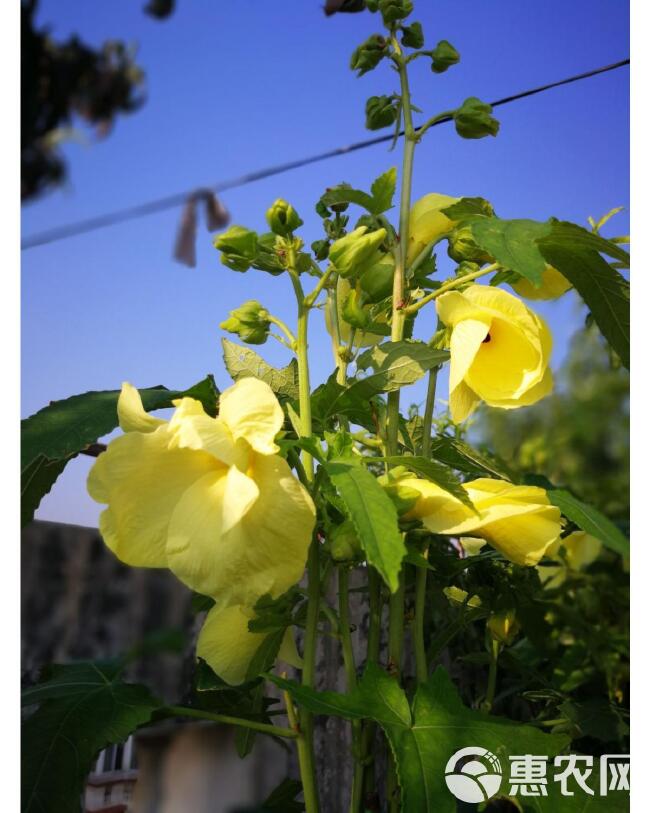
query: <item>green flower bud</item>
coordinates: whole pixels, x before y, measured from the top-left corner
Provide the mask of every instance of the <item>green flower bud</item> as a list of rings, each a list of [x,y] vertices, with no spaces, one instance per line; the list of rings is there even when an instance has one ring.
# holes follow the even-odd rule
[[[367,101],[365,110],[366,114],[366,129],[375,130],[390,126],[397,120],[399,112],[398,104],[394,97],[390,96],[372,96]]]
[[[460,54],[447,40],[441,40],[431,54],[432,59],[431,70],[436,73],[443,73],[450,67],[460,61]]]
[[[268,232],[258,236],[258,253],[255,259],[252,263],[253,268],[264,271],[273,275],[277,276],[285,271],[285,265],[280,258],[277,248],[278,236],[272,232]]]
[[[222,329],[239,336],[245,343],[254,344],[264,344],[268,337],[270,328],[269,313],[257,300],[251,300],[244,303],[239,307],[230,312],[230,318],[219,324]]]
[[[499,129],[499,122],[491,115],[492,111],[491,105],[481,102],[477,97],[470,97],[463,102],[462,106],[455,111],[453,115],[457,132],[462,138],[475,139],[491,135],[496,136]]]
[[[379,7],[379,0],[366,0],[366,9],[372,13],[378,12],[377,11]]]
[[[467,226],[463,226],[454,230],[449,238],[448,251],[449,257],[459,263],[464,261],[468,262],[477,263],[479,266],[483,264],[493,262],[493,257],[477,245],[474,239],[471,227]]]
[[[421,48],[424,43],[424,36],[422,26],[420,22],[415,22],[410,25],[403,28],[402,39],[402,44],[406,47],[417,49]]]
[[[487,624],[488,631],[493,640],[505,645],[511,644],[519,633],[520,627],[513,610],[508,610],[510,611],[493,614],[489,618]]]
[[[384,24],[388,27],[393,23],[407,17],[413,10],[413,3],[409,0],[379,0],[378,5],[379,11],[381,12]]]
[[[350,64],[351,69],[357,71],[359,77],[375,68],[387,53],[387,41],[382,35],[374,34],[356,48],[351,57]]]
[[[277,199],[271,207],[267,210],[266,219],[271,229],[275,234],[286,237],[292,233],[303,224],[303,221],[293,207],[286,201],[282,199]]]
[[[363,558],[363,550],[357,534],[351,520],[346,520],[343,524],[337,527],[332,534],[330,538],[330,549],[331,555],[334,560],[339,562],[352,561],[357,561]]]
[[[393,503],[399,516],[406,514],[414,507],[421,495],[421,493],[415,489],[397,483],[384,486],[385,491]]]
[[[335,267],[340,276],[347,278],[352,276],[361,271],[367,269],[363,267],[368,260],[375,255],[379,247],[386,237],[386,230],[382,228],[368,233],[367,226],[361,226],[337,240],[330,246],[329,259]]]
[[[362,273],[359,278],[360,287],[366,296],[366,301],[370,304],[377,303],[391,295],[393,287],[393,282],[395,262],[392,254],[389,253],[385,254],[380,254],[378,260],[365,270]]]
[[[369,313],[360,306],[357,292],[353,287],[349,293],[342,310],[342,316],[348,324],[355,328],[363,330],[367,327],[370,321]]]
[[[239,272],[245,272],[256,258],[258,251],[258,238],[255,232],[240,226],[231,226],[228,230],[215,237],[213,243],[216,249],[221,252],[221,261],[230,268]]]
[[[317,261],[321,261],[327,259],[329,252],[329,242],[326,240],[320,240],[314,241],[311,245],[312,251]]]

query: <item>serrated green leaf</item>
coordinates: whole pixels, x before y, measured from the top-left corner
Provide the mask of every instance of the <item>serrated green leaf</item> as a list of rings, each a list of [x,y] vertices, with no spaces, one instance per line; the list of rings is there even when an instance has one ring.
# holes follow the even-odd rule
[[[357,359],[357,369],[364,370],[371,368],[373,372],[354,384],[353,387],[368,388],[376,393],[393,391],[416,382],[430,369],[443,363],[449,359],[448,351],[435,349],[421,341],[406,340],[395,342],[383,342],[362,353]]]
[[[506,464],[492,456],[478,451],[465,442],[446,436],[442,435],[432,439],[430,452],[431,457],[457,470],[472,475],[487,476],[513,481],[513,476]]]
[[[510,755],[541,754],[552,757],[564,749],[570,740],[563,735],[544,734],[535,728],[503,718],[487,715],[464,706],[446,671],[440,666],[425,684],[419,684],[411,709],[405,693],[396,680],[374,663],[369,663],[358,686],[350,693],[320,692],[274,676],[267,676],[279,687],[290,692],[300,705],[315,714],[335,715],[348,719],[372,719],[382,727],[388,739],[396,763],[401,792],[401,813],[456,813],[456,800],[445,784],[445,770],[448,760],[459,749],[470,746],[481,746],[495,754],[507,772]],[[557,810],[559,795],[558,788],[548,788]],[[502,791],[508,792],[503,781]]]
[[[397,173],[397,167],[392,167],[376,179],[371,186],[372,202],[372,209],[370,210],[372,214],[378,215],[392,208],[396,185]]]
[[[402,535],[399,530],[397,512],[392,502],[374,476],[358,464],[343,460],[334,460],[323,465],[343,501],[348,517],[352,521],[369,563],[378,571],[391,591],[395,592],[399,585],[399,574],[406,549]]]
[[[468,217],[479,216],[490,217],[494,216],[494,210],[491,204],[486,200],[480,197],[464,197],[447,207],[439,210],[450,219],[457,222]]]
[[[27,525],[32,519],[44,496],[49,493],[52,487],[72,456],[60,460],[50,461],[41,454],[21,472],[21,527]]]
[[[49,679],[25,692],[24,699],[27,704],[40,703],[39,708],[25,720],[22,735],[22,813],[80,813],[80,802],[86,778],[99,751],[108,745],[123,742],[134,730],[150,721],[154,712],[162,708],[146,687],[122,682],[118,665],[79,663],[63,666],[53,666]]]
[[[320,200],[326,206],[331,208],[334,205],[348,203],[353,203],[362,207],[371,213],[373,212],[373,197],[367,193],[352,187],[346,184],[341,184],[337,186],[327,190],[322,196]]]
[[[224,363],[231,377],[236,381],[246,377],[254,377],[266,382],[277,395],[282,395],[294,399],[298,399],[298,371],[296,358],[292,360],[286,367],[278,369],[271,366],[260,356],[249,348],[238,345],[224,337],[222,341]]]
[[[625,366],[629,369],[630,357],[630,293],[628,281],[610,265],[598,252],[606,253],[620,260],[621,255],[629,261],[627,253],[614,244],[573,224],[560,222],[555,222],[550,234],[536,243],[546,262],[553,266],[568,279],[589,308],[601,332],[618,355]]]
[[[540,284],[546,262],[540,251],[536,241],[550,234],[552,227],[550,223],[543,223],[527,219],[505,220],[498,218],[477,217],[467,221],[478,246],[490,254],[506,269],[514,271],[536,284]]]
[[[404,455],[402,456],[391,456],[380,458],[391,466],[403,466],[436,484],[458,499],[469,508],[475,509],[467,493],[456,476],[445,466],[434,460],[419,456]]]
[[[101,437],[111,432],[118,425],[117,410],[118,390],[92,391],[54,402],[21,422],[21,469],[23,470],[41,455],[51,460],[61,460],[77,453]],[[185,391],[169,390],[162,386],[139,390],[145,410],[150,411],[171,407],[173,400],[186,396],[199,399],[210,414],[216,414],[218,391],[211,375],[198,384]]]
[[[630,555],[630,542],[621,531],[606,517],[596,509],[580,501],[569,492],[563,489],[549,489],[548,494],[550,502],[561,510],[564,515],[584,531],[599,539],[604,545],[624,556]]]

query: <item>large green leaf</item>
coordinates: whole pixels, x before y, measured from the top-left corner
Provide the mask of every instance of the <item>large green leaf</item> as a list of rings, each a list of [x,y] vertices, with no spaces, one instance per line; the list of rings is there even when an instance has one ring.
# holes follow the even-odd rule
[[[340,496],[365,552],[368,563],[378,571],[391,591],[395,592],[399,585],[399,575],[406,548],[398,526],[398,517],[394,504],[373,475],[360,465],[344,460],[334,460],[323,465]]]
[[[123,742],[134,730],[150,721],[154,712],[162,707],[145,686],[122,683],[119,666],[93,663],[79,663],[53,667],[49,679],[25,692],[23,698],[25,705],[39,704],[39,708],[25,720],[22,736],[22,813],[78,813],[85,780],[99,751],[109,745]]]
[[[623,364],[629,368],[630,358],[630,319],[629,282],[603,258],[599,252],[607,253],[622,262],[629,262],[629,257],[625,251],[615,244],[570,223],[555,221],[550,234],[538,241],[539,249],[545,260],[565,276],[584,300],[601,332],[619,356]]]
[[[541,276],[546,264],[536,242],[551,232],[551,224],[524,219],[506,220],[494,217],[477,217],[468,221],[476,243],[505,268],[516,272],[536,284],[541,284]]]
[[[443,363],[449,359],[448,351],[436,349],[421,341],[406,340],[394,342],[385,342],[371,348],[360,355],[357,360],[357,368],[362,371],[373,370],[364,377],[350,386],[350,390],[374,394],[393,391],[416,382],[430,369]]]
[[[344,695],[333,692],[317,692],[294,682],[275,677],[271,678],[281,688],[289,691],[302,706],[314,713],[340,716],[349,719],[370,718],[384,729],[395,758],[400,786],[403,813],[456,813],[456,801],[446,786],[445,767],[451,756],[462,747],[475,746],[486,748],[499,758],[503,770],[508,772],[510,755],[540,754],[552,757],[562,751],[568,743],[568,738],[562,735],[544,734],[535,728],[503,718],[484,714],[465,707],[445,670],[439,667],[428,681],[418,687],[411,708],[405,693],[397,681],[377,665],[370,663],[357,687],[350,694]],[[550,799],[559,810],[557,797],[553,791]],[[505,780],[500,790],[507,792]]]
[[[440,486],[472,509],[473,505],[466,491],[462,487],[458,478],[445,466],[436,461],[419,456],[404,455],[379,458],[392,466],[403,466]],[[378,458],[367,458],[372,461]]]
[[[99,438],[111,432],[118,425],[117,404],[120,390],[89,392],[54,402],[21,422],[21,521],[23,526],[31,520],[43,497],[49,492],[68,461]],[[171,407],[173,400],[186,396],[198,399],[209,414],[216,415],[218,392],[213,377],[210,375],[194,386],[184,391],[169,390],[161,386],[139,390],[144,407],[148,411]]]
[[[550,502],[561,510],[564,515],[584,531],[599,539],[606,546],[624,556],[629,555],[630,551],[630,543],[626,536],[606,517],[596,509],[580,501],[569,492],[563,489],[549,489],[548,494]]]
[[[298,385],[298,371],[296,358],[292,360],[286,367],[279,369],[271,367],[264,359],[251,349],[237,344],[224,337],[222,341],[224,363],[231,377],[236,381],[246,377],[254,377],[266,382],[277,395],[282,395],[296,400],[299,396]]]

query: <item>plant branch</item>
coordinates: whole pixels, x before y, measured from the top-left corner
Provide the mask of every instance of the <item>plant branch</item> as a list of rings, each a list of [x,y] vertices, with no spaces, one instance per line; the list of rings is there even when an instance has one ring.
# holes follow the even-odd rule
[[[444,283],[437,289],[420,300],[410,305],[403,309],[404,313],[410,315],[416,313],[423,307],[443,294],[473,280],[486,275],[495,271],[500,267],[498,263],[494,263],[475,272],[451,279]]]
[[[193,708],[180,706],[171,706],[166,709],[175,716],[183,716],[207,720],[219,723],[233,725],[248,728],[257,731],[275,736],[287,738],[298,738],[298,733],[290,728],[277,727],[273,725],[211,712]]]

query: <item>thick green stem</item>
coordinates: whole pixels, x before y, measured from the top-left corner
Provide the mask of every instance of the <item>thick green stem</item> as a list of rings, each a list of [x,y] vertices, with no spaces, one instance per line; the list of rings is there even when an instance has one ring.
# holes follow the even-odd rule
[[[348,692],[352,691],[356,685],[357,679],[355,662],[350,631],[351,631],[349,613],[349,571],[344,564],[338,568],[338,587],[339,627],[343,658]],[[352,721],[352,750],[354,763],[350,809],[350,813],[360,813],[363,794],[363,778],[364,768],[362,758],[362,730],[361,721]]]
[[[415,581],[415,611],[413,631],[413,641],[416,665],[416,676],[418,683],[426,682],[428,676],[428,672],[424,634],[424,617],[426,597],[426,588],[428,569],[423,568],[416,568]],[[435,402],[436,388],[438,368],[434,368],[429,373],[426,402],[423,419],[423,431],[421,447],[421,455],[426,458],[430,456],[432,421]],[[427,556],[427,548],[422,555]]]
[[[305,303],[305,297],[299,277],[295,269],[295,259],[291,250],[289,260],[289,272],[296,296],[298,307],[298,325],[296,347],[299,382],[299,402],[302,436],[310,437],[312,433],[310,385],[308,357],[308,322],[309,308]],[[315,533],[309,549],[307,566],[308,584],[308,601],[304,643],[302,682],[304,686],[313,687],[315,680],[317,637],[317,630],[320,607],[320,568],[318,542]],[[301,737],[298,741],[298,754],[306,811],[308,813],[318,813],[319,805],[315,771],[313,744],[313,718],[310,712],[303,708],[300,714]],[[312,456],[303,450],[302,460],[307,480],[311,483],[314,477],[314,466]]]
[[[167,708],[168,711],[177,716],[182,716],[189,717],[248,728],[257,731],[275,736],[287,738],[298,738],[297,732],[289,728],[284,728],[273,725],[211,712],[193,708],[180,706],[172,706]]]
[[[500,652],[500,643],[492,640],[491,645],[490,659],[486,697],[483,706],[484,710],[489,712],[492,708],[496,691],[496,685],[498,665],[498,660]]]

